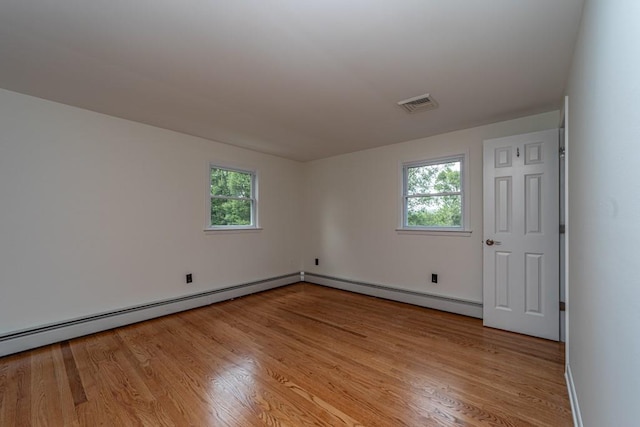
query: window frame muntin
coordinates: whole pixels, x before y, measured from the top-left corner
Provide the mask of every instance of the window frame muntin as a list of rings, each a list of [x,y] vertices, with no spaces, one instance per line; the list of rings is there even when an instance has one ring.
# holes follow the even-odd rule
[[[210,162],[208,166],[207,183],[207,220],[205,230],[206,231],[260,230],[258,222],[258,173],[256,169],[239,167]],[[213,225],[211,222],[211,202],[213,198],[229,200],[249,200],[251,203],[251,224],[245,225]],[[211,191],[211,173],[214,168],[234,172],[249,174],[251,178],[251,197],[223,196],[214,196]]]
[[[401,167],[402,182],[401,195],[401,222],[399,231],[451,232],[468,232],[468,213],[466,209],[466,201],[467,197],[466,192],[467,187],[466,182],[467,172],[466,167],[467,153],[459,153],[440,157],[414,161],[402,162]],[[459,195],[461,199],[461,226],[416,226],[408,225],[408,198],[447,196],[448,195]],[[419,193],[408,195],[408,169],[416,167],[430,166],[452,162],[460,162],[460,192],[428,193]]]

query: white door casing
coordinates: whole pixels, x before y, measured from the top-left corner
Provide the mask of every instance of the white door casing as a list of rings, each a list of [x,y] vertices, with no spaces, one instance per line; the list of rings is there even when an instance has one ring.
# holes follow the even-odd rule
[[[551,130],[484,141],[483,186],[484,190],[483,287],[483,319],[485,326],[493,327],[554,340],[559,340],[559,256],[558,129]]]

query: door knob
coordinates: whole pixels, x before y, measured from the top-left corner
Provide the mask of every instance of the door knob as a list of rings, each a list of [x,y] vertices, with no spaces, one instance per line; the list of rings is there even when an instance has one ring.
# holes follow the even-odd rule
[[[501,242],[492,240],[493,239],[487,239],[485,243],[489,246],[497,245],[501,245]]]

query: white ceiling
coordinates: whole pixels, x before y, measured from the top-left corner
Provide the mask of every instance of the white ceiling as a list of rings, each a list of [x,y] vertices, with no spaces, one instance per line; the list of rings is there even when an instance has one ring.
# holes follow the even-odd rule
[[[398,142],[559,108],[581,14],[582,0],[123,0],[1,0],[0,5],[0,87],[160,127],[299,160],[309,160]],[[429,92],[441,105],[437,110],[407,114],[395,102]]]

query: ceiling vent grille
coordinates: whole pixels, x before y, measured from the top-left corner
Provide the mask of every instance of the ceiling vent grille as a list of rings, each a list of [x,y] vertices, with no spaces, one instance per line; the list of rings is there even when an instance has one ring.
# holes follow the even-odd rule
[[[438,103],[428,94],[424,94],[419,96],[404,100],[397,103],[397,104],[408,112],[411,113],[418,111],[430,110],[434,109],[438,107]]]

